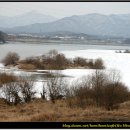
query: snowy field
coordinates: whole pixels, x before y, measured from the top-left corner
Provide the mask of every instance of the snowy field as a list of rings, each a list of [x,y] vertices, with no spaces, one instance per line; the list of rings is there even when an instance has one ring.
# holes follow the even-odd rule
[[[115,53],[116,50],[100,50],[92,49],[94,50],[88,49],[90,50],[86,50],[70,51],[61,51],[67,56],[65,57],[71,58],[75,58],[73,57],[79,56],[90,59],[102,58],[104,62],[106,69],[109,70],[114,69],[120,71],[121,78],[122,82],[126,84],[129,88],[130,90],[130,59],[129,61],[130,57],[130,53]],[[76,77],[81,77],[83,75],[87,75],[87,74],[92,72],[92,70],[90,70],[84,69],[86,70],[79,69],[73,70],[75,69],[68,70],[68,69],[63,71],[64,74],[69,75]]]

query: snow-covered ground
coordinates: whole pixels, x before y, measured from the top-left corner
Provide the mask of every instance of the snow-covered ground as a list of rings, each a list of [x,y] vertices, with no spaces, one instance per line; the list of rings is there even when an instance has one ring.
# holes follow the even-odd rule
[[[4,66],[1,62],[0,64],[0,68],[3,68]]]
[[[104,50],[88,49],[90,50],[86,50],[70,51],[61,51],[67,56],[65,57],[71,58],[75,58],[73,57],[79,56],[90,59],[102,58],[104,62],[105,66],[107,70],[115,69],[121,72],[120,73],[120,74],[122,78],[122,80],[129,88],[130,90],[130,59],[129,61],[130,57],[130,53],[115,53],[116,50]],[[68,70],[68,69],[63,71],[64,74],[73,76],[78,77],[83,76],[81,75],[86,75],[90,72],[92,72],[92,70],[85,70],[87,69],[83,70],[82,69]]]

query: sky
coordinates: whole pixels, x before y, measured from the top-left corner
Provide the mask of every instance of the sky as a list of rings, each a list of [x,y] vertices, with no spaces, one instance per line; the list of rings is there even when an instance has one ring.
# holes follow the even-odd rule
[[[48,15],[50,15],[59,18],[75,15],[81,15],[93,13],[97,13],[109,15],[110,14],[130,14],[130,2],[0,2],[0,15],[5,16],[13,16],[23,14],[32,11],[36,11],[43,14]]]

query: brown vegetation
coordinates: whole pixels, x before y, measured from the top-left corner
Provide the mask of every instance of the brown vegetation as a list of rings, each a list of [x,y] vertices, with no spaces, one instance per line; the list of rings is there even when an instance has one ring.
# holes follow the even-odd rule
[[[17,77],[10,74],[11,75],[4,73],[0,73],[0,86],[3,84],[11,82],[15,82],[17,79]]]
[[[63,77],[61,77],[59,73],[56,73],[53,77],[49,78],[47,78],[47,86],[49,93],[50,100],[51,100],[54,104],[56,100],[61,99],[65,96],[68,83],[67,85],[67,83]]]
[[[35,97],[35,92],[33,88],[34,81],[32,77],[24,77],[26,78],[18,77],[13,79],[12,77],[6,82],[1,82],[5,99],[0,99],[0,121],[129,121],[130,115],[129,107],[130,105],[129,96],[129,92],[125,86],[120,82],[120,77],[116,71],[113,71],[109,74],[102,71],[96,70],[93,74],[85,77],[73,83],[71,88],[64,79],[57,74],[49,79],[48,77],[46,80],[47,87],[49,91],[50,100],[47,101],[45,96],[46,90],[43,83],[43,93],[41,94],[41,98],[37,99]],[[7,75],[6,73],[2,75]]]
[[[95,59],[95,60],[83,58],[81,57],[76,57],[72,59],[66,58],[64,54],[57,52],[59,51],[54,50],[50,50],[46,55],[42,55],[41,57],[29,57],[24,60],[19,62],[19,68],[25,69],[29,68],[28,66],[33,69],[35,68],[38,69],[52,69],[59,70],[69,68],[73,68],[78,67],[94,69],[105,69],[104,64],[102,59]]]
[[[24,77],[16,77],[12,75],[9,75],[5,73],[1,74],[0,75],[0,86],[2,91],[1,92],[7,104],[12,105],[16,105],[22,102],[28,102],[32,101],[36,92],[33,90],[34,84],[34,79],[31,77],[24,76],[26,77],[22,78]]]
[[[18,54],[14,52],[9,52],[2,61],[3,62],[5,66],[11,65],[16,66],[16,64],[19,69],[29,70],[40,69],[51,69],[60,70],[70,68],[74,68],[78,67],[94,69],[105,69],[104,64],[102,59],[98,59],[92,60],[94,59],[88,59],[80,57],[76,57],[72,59],[66,58],[64,54],[60,53],[56,50],[51,50],[45,55],[44,55],[37,57],[28,57],[24,60],[19,60],[20,58]]]
[[[31,122],[32,121],[49,121],[49,122],[53,121],[53,122],[57,121],[61,121],[65,122],[70,121],[68,122],[76,121],[74,122],[99,121],[111,121],[109,122],[116,121],[129,121],[130,117],[130,112],[129,107],[130,101],[126,102],[127,103],[120,104],[120,108],[117,110],[111,111],[107,111],[103,108],[102,107],[88,106],[88,107],[83,109],[81,108],[70,108],[66,106],[66,102],[63,100],[59,100],[54,103],[56,104],[52,104],[52,103],[48,101],[46,102],[40,99],[37,99],[29,103],[25,104],[20,104],[16,106],[9,106],[4,103],[2,99],[0,99],[0,108],[1,106],[0,113],[0,121],[16,121],[14,122],[20,121],[24,122],[24,121],[28,122],[27,121]]]
[[[118,104],[122,103],[128,100],[129,98],[129,92],[127,88],[120,80],[120,75],[115,71],[111,71],[111,73],[110,74],[104,73],[106,72],[99,70],[94,71],[96,72],[84,77],[75,82],[70,86],[67,82],[60,74],[61,73],[50,74],[53,76],[49,77],[45,77],[47,89],[46,90],[43,83],[43,90],[41,94],[41,98],[45,100],[46,100],[45,94],[48,90],[48,95],[53,104],[57,100],[62,99],[66,100],[68,107],[76,107],[85,108],[90,105],[94,105],[99,107],[103,107],[107,109],[108,110],[118,109]],[[22,102],[30,102],[35,98],[36,90],[35,92],[33,88],[34,86],[34,78],[32,77],[25,76],[24,78],[22,77],[18,77],[12,76],[12,77],[6,74],[1,74],[0,77],[0,86],[2,87],[2,91],[6,100],[8,104],[12,104],[16,105]]]
[[[36,69],[35,65],[26,63],[22,64],[21,62],[18,66],[19,69],[28,70],[32,70]]]
[[[83,78],[78,81],[75,81],[72,87],[70,87],[69,93],[66,101],[67,101],[69,107],[79,107],[84,108],[90,105],[94,105],[99,107],[103,107],[108,110],[118,109],[118,105],[128,100],[129,100],[129,92],[127,88],[120,80],[119,75],[117,75],[117,72],[113,71],[109,75],[103,72],[96,70],[93,74]]]
[[[2,61],[3,62],[5,66],[10,65],[16,65],[17,61],[19,61],[20,58],[18,54],[14,52],[9,52]]]

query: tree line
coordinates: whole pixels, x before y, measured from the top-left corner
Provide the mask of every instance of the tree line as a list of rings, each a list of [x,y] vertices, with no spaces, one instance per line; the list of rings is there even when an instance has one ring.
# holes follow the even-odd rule
[[[104,63],[102,59],[101,58],[93,59],[88,59],[81,57],[70,58],[66,58],[66,57],[63,53],[59,53],[57,50],[51,50],[46,54],[41,56],[35,57],[28,57],[23,60],[20,60],[20,57],[17,53],[13,52],[9,52],[2,61],[3,62],[5,66],[12,65],[19,65],[21,69],[22,68],[29,69],[33,66],[33,69],[54,69],[59,70],[69,68],[75,68],[79,67],[93,69],[105,69]]]

